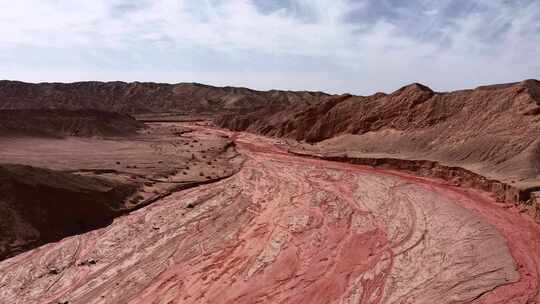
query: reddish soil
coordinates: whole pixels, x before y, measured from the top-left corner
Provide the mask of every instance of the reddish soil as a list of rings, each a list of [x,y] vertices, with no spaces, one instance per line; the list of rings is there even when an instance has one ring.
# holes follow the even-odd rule
[[[216,136],[230,136],[246,159],[240,172],[228,179],[171,195],[115,220],[109,226],[46,245],[0,262],[0,302],[13,303],[359,303],[534,303],[539,302],[540,246],[540,227],[513,207],[496,203],[486,192],[455,187],[441,180],[416,177],[402,172],[294,156],[277,147],[274,140],[245,133],[232,134],[227,131],[192,125],[182,125],[199,130],[199,134],[212,133]]]

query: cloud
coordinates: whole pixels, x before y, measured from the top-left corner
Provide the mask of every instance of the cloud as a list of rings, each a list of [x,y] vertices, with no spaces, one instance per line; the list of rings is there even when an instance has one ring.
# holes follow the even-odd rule
[[[370,93],[377,90],[392,90],[404,84],[418,80],[440,90],[469,87],[481,84],[519,80],[540,76],[540,65],[537,61],[540,42],[540,2],[532,0],[505,1],[501,0],[411,0],[406,5],[396,0],[197,0],[92,0],[67,1],[45,0],[20,0],[16,2],[0,1],[0,77],[36,81],[68,81],[86,79],[114,80],[195,81],[221,85],[240,85],[258,88],[317,89],[338,92]]]

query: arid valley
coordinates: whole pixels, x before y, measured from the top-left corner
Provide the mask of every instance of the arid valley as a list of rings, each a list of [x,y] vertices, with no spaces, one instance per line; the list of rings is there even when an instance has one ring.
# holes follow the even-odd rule
[[[0,304],[540,304],[540,44],[540,0],[16,0],[0,0]]]
[[[417,83],[388,94],[380,93],[370,96],[334,95],[312,92],[264,91],[193,84],[108,83],[34,84],[6,81],[0,83],[0,303],[83,303],[469,303],[540,303],[540,121],[540,83],[534,79],[521,82],[446,93],[435,92]]]

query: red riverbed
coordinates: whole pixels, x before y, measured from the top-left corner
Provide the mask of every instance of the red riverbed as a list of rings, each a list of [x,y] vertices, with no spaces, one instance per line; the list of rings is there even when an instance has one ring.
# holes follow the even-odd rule
[[[43,246],[0,263],[0,303],[167,303],[467,303],[535,303],[540,302],[538,280],[540,269],[540,227],[515,208],[496,203],[484,193],[450,186],[441,181],[416,177],[402,172],[375,170],[368,167],[303,158],[289,155],[275,146],[273,140],[249,134],[236,134],[201,126],[189,126],[234,137],[238,149],[246,158],[243,169],[233,177],[214,184],[176,193],[147,207],[115,220],[110,226]]]

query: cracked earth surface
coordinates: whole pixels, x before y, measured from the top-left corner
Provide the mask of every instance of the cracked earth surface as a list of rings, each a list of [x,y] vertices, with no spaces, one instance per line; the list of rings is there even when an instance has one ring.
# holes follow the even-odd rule
[[[239,150],[246,158],[243,169],[230,179],[173,194],[149,206],[117,219],[110,226],[44,246],[0,262],[0,303],[332,303],[537,303],[540,243],[540,228],[513,209],[497,205],[481,193],[451,187],[440,181],[419,178],[402,173],[291,156],[276,147],[271,139],[191,125],[208,131],[233,136]]]

